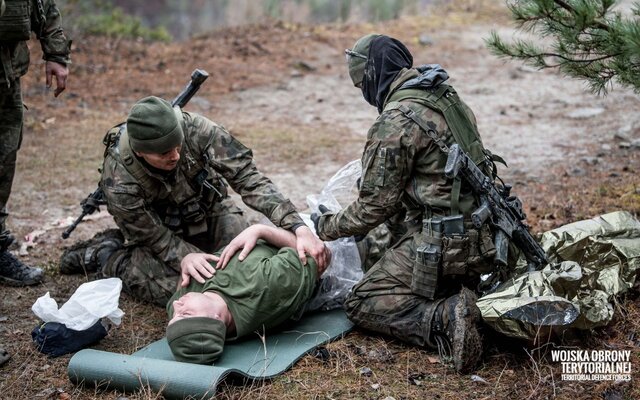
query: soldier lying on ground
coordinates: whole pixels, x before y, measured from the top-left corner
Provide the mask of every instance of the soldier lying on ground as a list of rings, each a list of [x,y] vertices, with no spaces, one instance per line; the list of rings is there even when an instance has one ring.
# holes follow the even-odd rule
[[[173,293],[179,276],[181,260],[189,253],[212,253],[225,245],[248,225],[241,211],[227,195],[227,183],[239,194],[247,205],[265,215],[277,226],[295,233],[297,254],[302,262],[306,262],[306,254],[312,256],[323,269],[327,262],[323,244],[303,222],[290,201],[284,197],[270,180],[258,171],[252,157],[252,152],[221,126],[200,115],[171,107],[169,102],[156,97],[147,97],[135,103],[128,117],[125,130],[115,128],[107,134],[107,146],[100,184],[105,194],[108,209],[120,229],[99,233],[91,240],[79,243],[66,250],[61,257],[61,273],[98,272],[102,275],[122,278],[125,291],[140,299],[164,306]]]
[[[309,257],[307,265],[303,265],[294,249],[296,238],[290,231],[262,225],[254,225],[244,230],[219,256],[197,253],[186,255],[181,264],[181,284],[167,305],[170,320],[167,327],[167,338],[172,352],[178,361],[212,365],[221,354],[226,340],[233,340],[257,331],[273,328],[294,316],[299,316],[314,292],[316,282],[325,269]],[[232,257],[224,269],[218,269],[216,262],[226,254],[235,253],[239,249],[243,249],[240,253]],[[330,258],[330,253],[325,246],[323,256]]]
[[[403,228],[407,233],[384,253],[380,260],[367,271],[345,302],[345,308],[351,320],[361,327],[393,336],[414,345],[436,348],[452,356],[456,370],[463,372],[473,370],[481,358],[482,344],[478,328],[480,313],[475,303],[478,297],[468,288],[476,288],[481,274],[493,271],[495,250],[491,232],[487,225],[477,230],[471,223],[470,214],[480,205],[467,183],[458,179],[448,179],[444,173],[447,156],[441,149],[457,142],[490,178],[494,165],[480,138],[473,113],[447,83],[448,75],[440,65],[432,64],[413,68],[413,57],[407,48],[397,40],[383,35],[371,34],[359,39],[351,50],[346,50],[349,73],[355,87],[360,89],[366,101],[377,108],[380,115],[369,131],[362,159],[363,170],[358,199],[337,213],[315,217],[317,231],[321,239],[330,240],[355,235],[364,235],[376,226],[397,215],[404,215]],[[430,253],[423,250],[431,248],[442,251]]]

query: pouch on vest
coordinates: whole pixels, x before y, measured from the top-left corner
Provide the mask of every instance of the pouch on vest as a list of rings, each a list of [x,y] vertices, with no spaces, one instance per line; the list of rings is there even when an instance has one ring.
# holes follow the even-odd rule
[[[30,39],[31,33],[30,4],[30,0],[5,0],[5,11],[0,20],[0,42],[13,42],[26,41]]]
[[[422,232],[418,237],[419,242],[416,251],[416,258],[414,262],[411,285],[411,289],[412,293],[434,300],[438,282],[439,268],[442,256],[441,245],[441,237],[442,225],[439,219],[433,218],[424,220]]]
[[[490,272],[493,268],[493,257],[495,254],[495,249],[490,231],[488,225],[484,225],[479,231],[473,228],[466,228],[451,230],[443,232],[442,239],[442,275],[466,275],[470,273],[473,275],[478,275]],[[451,218],[460,217],[460,225],[462,228],[462,216],[450,217]]]
[[[207,232],[208,228],[206,216],[197,199],[194,198],[180,205],[181,218],[183,222],[182,226],[185,237],[194,236],[201,233]]]

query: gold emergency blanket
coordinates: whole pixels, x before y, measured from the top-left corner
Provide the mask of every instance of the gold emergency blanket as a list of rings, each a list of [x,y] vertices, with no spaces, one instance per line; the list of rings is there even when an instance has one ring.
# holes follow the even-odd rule
[[[613,303],[616,296],[625,292],[633,286],[640,263],[640,222],[627,212],[620,211],[607,214],[588,220],[572,223],[542,234],[541,244],[549,258],[550,262],[543,270],[520,274],[503,283],[492,293],[481,297],[477,303],[485,323],[495,330],[508,336],[531,340],[549,330],[561,330],[567,328],[590,329],[608,324],[613,316]]]

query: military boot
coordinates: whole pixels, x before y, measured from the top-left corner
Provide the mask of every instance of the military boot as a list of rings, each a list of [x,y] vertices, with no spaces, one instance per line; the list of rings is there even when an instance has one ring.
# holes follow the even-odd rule
[[[0,253],[0,281],[12,286],[23,286],[34,285],[42,282],[43,278],[43,269],[27,266],[19,260],[8,251],[5,250]]]
[[[478,330],[481,316],[480,311],[476,305],[477,296],[467,288],[463,288],[460,293],[444,300],[436,309],[432,325],[432,342],[436,344],[441,356],[451,358],[456,370],[461,373],[471,372],[479,362],[482,354],[482,340]]]
[[[60,273],[64,274],[85,273],[98,272],[103,267],[110,256],[115,252],[124,247],[124,238],[119,229],[109,229],[95,235],[92,239],[76,243],[64,251],[60,261]]]

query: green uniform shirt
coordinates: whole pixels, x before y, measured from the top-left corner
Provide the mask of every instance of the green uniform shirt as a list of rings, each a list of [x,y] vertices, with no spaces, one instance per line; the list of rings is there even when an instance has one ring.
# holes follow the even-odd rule
[[[299,312],[304,305],[312,297],[317,277],[317,268],[314,260],[308,256],[306,266],[301,263],[296,250],[291,248],[278,248],[260,242],[241,263],[238,258],[239,253],[231,259],[225,269],[219,271],[202,285],[193,279],[187,288],[180,288],[167,303],[169,318],[173,318],[173,302],[188,292],[214,291],[224,298],[234,319],[236,330],[235,336],[227,336],[227,340],[233,340],[248,334],[277,326]]]

